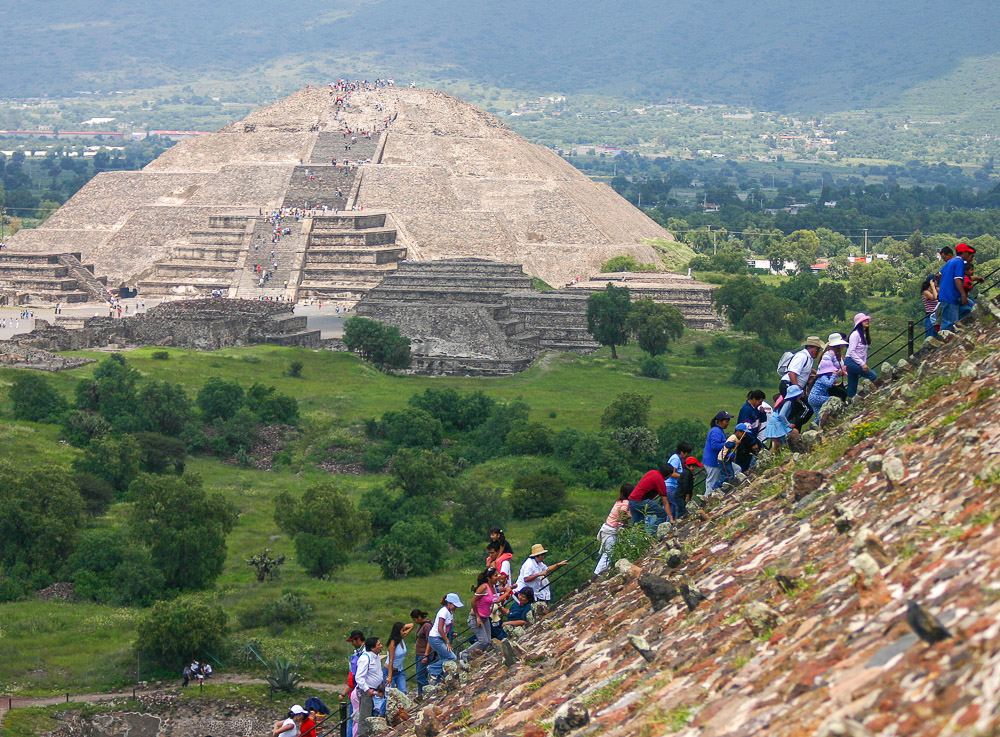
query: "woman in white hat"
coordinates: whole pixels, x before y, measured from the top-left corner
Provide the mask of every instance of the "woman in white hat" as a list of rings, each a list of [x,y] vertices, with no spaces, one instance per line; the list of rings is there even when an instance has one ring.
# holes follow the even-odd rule
[[[542,544],[533,544],[529,558],[522,564],[517,582],[514,588],[518,590],[528,586],[534,593],[536,602],[548,603],[551,599],[551,592],[547,576],[554,571],[567,564],[567,560],[548,566],[543,562],[547,551]]]
[[[301,705],[295,704],[290,709],[286,719],[275,724],[272,730],[272,737],[299,737],[300,733],[300,726],[303,720],[309,713]]]
[[[819,416],[821,407],[830,397],[830,391],[840,378],[848,374],[842,357],[844,348],[848,343],[839,332],[830,334],[819,364],[816,377],[808,397],[808,402],[813,412],[813,422],[819,425]]]
[[[448,594],[442,599],[441,606],[437,613],[427,638],[428,650],[423,656],[425,664],[431,650],[439,657],[428,666],[428,675],[439,681],[443,673],[443,665],[445,661],[457,659],[449,637],[454,621],[453,613],[456,608],[460,608],[464,606],[458,595],[453,592]]]

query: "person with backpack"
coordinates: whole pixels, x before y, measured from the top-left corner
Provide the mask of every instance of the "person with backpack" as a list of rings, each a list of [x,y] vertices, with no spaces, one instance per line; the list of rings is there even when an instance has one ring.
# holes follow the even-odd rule
[[[780,376],[779,393],[784,397],[787,389],[790,385],[797,385],[804,393],[811,377],[815,375],[814,368],[815,360],[824,346],[823,341],[816,336],[809,336],[803,343],[803,348],[794,353],[788,352],[784,353],[778,366],[778,372]]]

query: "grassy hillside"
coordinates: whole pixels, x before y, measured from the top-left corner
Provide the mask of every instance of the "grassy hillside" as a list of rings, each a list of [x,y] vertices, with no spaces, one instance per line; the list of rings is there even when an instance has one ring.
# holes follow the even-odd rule
[[[895,98],[902,90],[944,76],[961,65],[971,48],[981,55],[998,52],[1000,18],[985,0],[965,0],[945,5],[924,0],[873,5],[859,0],[784,2],[762,7],[728,0],[708,5],[648,0],[613,6],[595,0],[492,4],[387,0],[381,2],[304,0],[276,34],[275,19],[283,8],[271,2],[243,3],[221,0],[207,13],[203,4],[185,0],[165,6],[52,0],[43,4],[15,4],[4,12],[5,31],[34,53],[8,56],[0,95],[22,96],[81,90],[113,90],[155,86],[179,79],[238,76],[260,85],[292,80],[319,82],[331,77],[393,75],[399,80],[469,80],[542,92],[623,92],[623,96],[654,99],[677,96],[748,102],[765,107],[831,109],[872,106]]]
[[[225,606],[233,631],[226,650],[218,654],[228,672],[240,666],[239,651],[249,640],[268,657],[283,654],[301,662],[304,672],[339,683],[346,646],[343,634],[356,626],[386,636],[394,619],[404,620],[413,606],[432,607],[447,590],[467,592],[482,559],[478,549],[453,552],[441,573],[398,581],[382,581],[378,567],[361,551],[328,581],[308,577],[294,559],[293,542],[273,524],[274,496],[283,489],[296,493],[317,481],[331,479],[354,500],[386,479],[378,475],[333,475],[317,467],[352,423],[404,405],[410,395],[429,386],[477,389],[507,401],[519,396],[532,407],[532,419],[559,428],[597,429],[600,414],[616,393],[629,389],[652,395],[651,426],[684,416],[703,422],[719,408],[737,409],[745,392],[727,383],[730,355],[709,347],[695,354],[697,344],[709,344],[709,335],[691,332],[667,358],[673,377],[666,382],[632,376],[639,350],[624,348],[622,361],[611,361],[605,349],[590,357],[551,354],[523,375],[498,379],[390,377],[373,370],[351,355],[261,346],[207,353],[171,349],[168,361],[151,359],[152,348],[130,352],[127,359],[146,377],[181,383],[192,393],[210,376],[271,384],[299,399],[305,417],[300,436],[288,444],[293,463],[270,472],[238,468],[209,457],[190,458],[186,468],[203,476],[206,490],[222,492],[239,510],[239,521],[228,539],[228,559],[213,589],[198,595]],[[30,600],[0,605],[0,633],[5,655],[0,661],[0,681],[5,692],[26,694],[95,690],[135,680],[137,666],[143,679],[157,675],[133,655],[132,644],[142,609]],[[56,426],[11,421],[8,388],[13,370],[0,370],[0,458],[34,466],[52,463],[67,466],[80,451],[59,441]],[[242,610],[274,600],[286,590],[300,591],[317,607],[314,620],[280,630],[241,629],[237,617]],[[515,456],[497,459],[468,469],[458,479],[458,484],[507,486],[518,473],[539,468],[539,458]],[[289,557],[279,581],[258,585],[244,560],[266,546]],[[594,515],[595,526],[614,498],[614,491],[569,487],[570,502]],[[506,529],[520,560],[541,520],[510,523]],[[93,365],[51,377],[67,396],[78,379],[93,373]],[[291,360],[304,363],[300,380],[286,375]],[[119,504],[109,510],[108,524],[120,517],[125,508]]]

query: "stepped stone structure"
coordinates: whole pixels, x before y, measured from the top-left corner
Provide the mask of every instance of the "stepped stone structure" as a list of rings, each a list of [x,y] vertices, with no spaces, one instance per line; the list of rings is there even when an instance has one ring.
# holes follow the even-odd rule
[[[605,289],[609,281],[615,285],[628,287],[634,300],[649,297],[659,303],[677,306],[684,314],[687,328],[708,330],[724,328],[727,324],[715,311],[712,305],[712,297],[715,287],[683,275],[669,272],[627,272],[624,276],[620,273],[600,273],[569,285],[570,290],[580,290],[588,293]]]
[[[414,359],[412,369],[417,372],[473,375],[508,374],[525,369],[542,351],[549,350],[587,354],[599,348],[587,331],[586,306],[590,292],[622,277],[617,273],[601,283],[597,277],[584,288],[538,292],[520,265],[497,263],[481,259],[449,259],[424,262],[402,262],[361,300],[355,314],[397,326],[410,340]],[[647,275],[646,290],[637,290],[636,298],[648,294],[657,300],[677,304],[685,314],[688,326],[705,330],[722,324],[711,304],[712,288],[681,275]]]
[[[667,232],[604,185],[592,181],[547,149],[527,143],[494,117],[448,95],[434,91],[386,87],[350,92],[341,106],[330,89],[308,87],[213,134],[181,141],[139,172],[101,172],[38,229],[18,231],[9,241],[9,258],[0,261],[0,285],[6,293],[48,300],[81,298],[88,290],[82,274],[85,262],[113,288],[137,288],[145,296],[194,296],[220,292],[229,297],[295,299],[301,296],[350,301],[358,300],[404,257],[420,261],[473,257],[523,265],[526,272],[556,286],[591,272],[612,255],[631,254],[643,263],[660,260],[648,239],[673,240]],[[292,230],[272,246],[266,214],[281,208],[307,209],[305,216],[283,218],[282,227]],[[35,266],[62,264],[47,275],[14,257],[42,259]],[[258,283],[257,263],[273,272],[265,286]],[[671,244],[680,260],[689,255],[684,245]],[[76,270],[64,261],[77,253]]]

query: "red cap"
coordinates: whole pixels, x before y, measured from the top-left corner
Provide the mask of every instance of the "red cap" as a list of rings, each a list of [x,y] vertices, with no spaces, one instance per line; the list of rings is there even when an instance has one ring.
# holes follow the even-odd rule
[[[695,457],[691,456],[686,459],[685,464],[691,466],[703,467],[703,464],[698,461]]]
[[[972,247],[965,243],[958,243],[955,249],[956,253],[975,253],[976,249]]]

